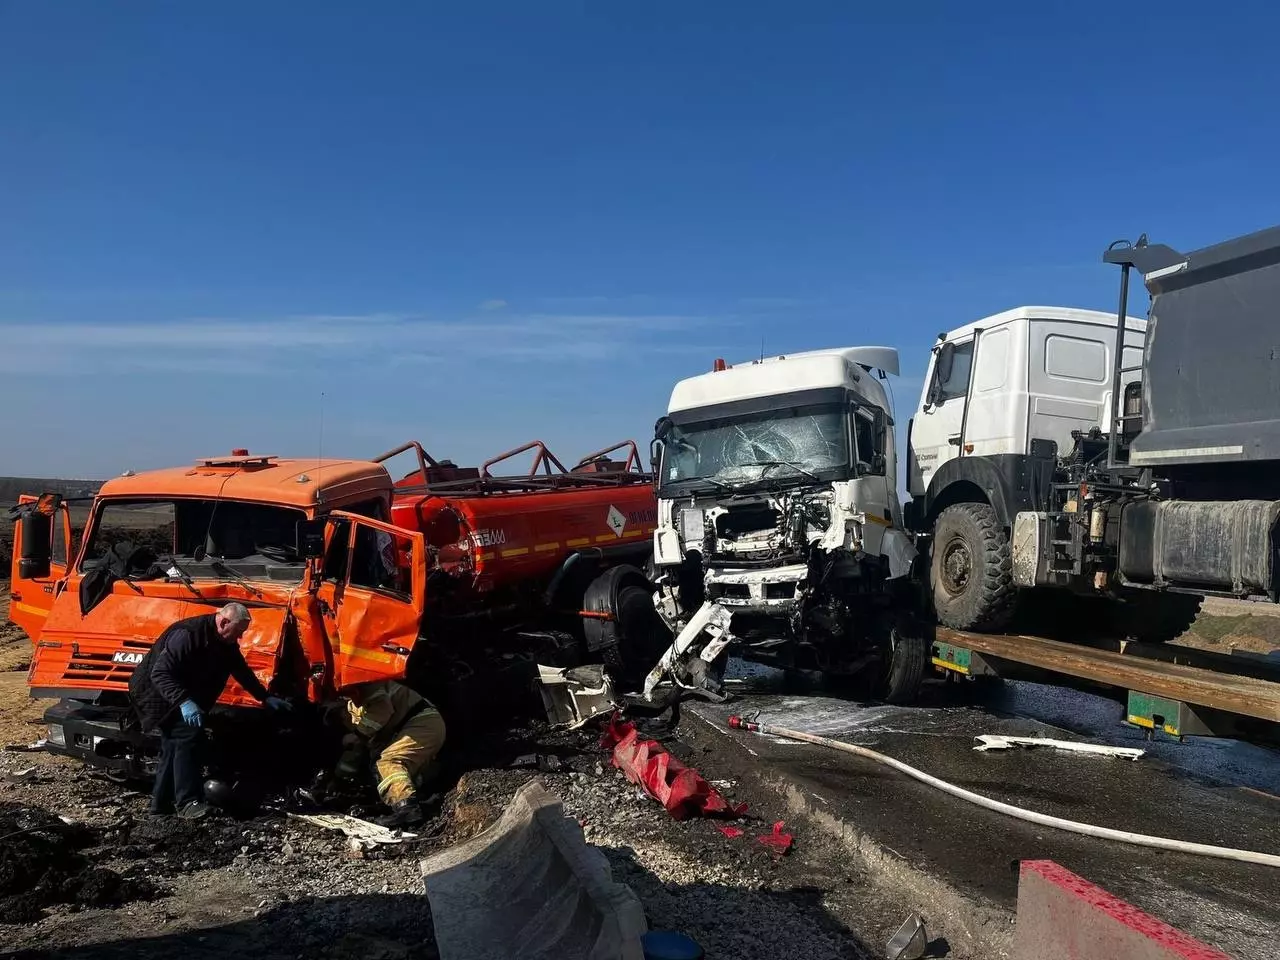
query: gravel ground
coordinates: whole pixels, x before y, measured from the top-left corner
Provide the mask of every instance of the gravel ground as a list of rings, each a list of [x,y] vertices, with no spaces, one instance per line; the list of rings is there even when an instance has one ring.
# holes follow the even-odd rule
[[[534,727],[515,730],[478,750],[471,768],[437,802],[439,812],[414,841],[353,856],[346,839],[270,809],[241,821],[224,815],[197,824],[145,816],[146,796],[98,777],[73,762],[39,753],[0,752],[0,828],[59,817],[71,820],[68,875],[97,877],[98,888],[62,883],[0,924],[0,944],[16,958],[116,958],[249,955],[265,958],[319,957],[410,960],[437,956],[418,864],[426,853],[473,836],[497,820],[513,792],[535,775],[564,800],[566,812],[581,822],[587,840],[604,850],[617,879],[630,885],[644,904],[651,928],[683,931],[702,943],[708,958],[773,958],[791,953],[816,959],[880,957],[857,933],[868,917],[906,917],[906,911],[878,896],[872,883],[821,844],[809,845],[803,825],[787,823],[797,842],[783,857],[756,840],[784,816],[776,799],[745,794],[730,783],[720,784],[729,797],[749,803],[740,838],[725,837],[714,820],[676,821],[612,767],[595,730],[561,734]],[[671,750],[691,764],[697,760],[674,738]],[[32,833],[42,844],[61,830]]]

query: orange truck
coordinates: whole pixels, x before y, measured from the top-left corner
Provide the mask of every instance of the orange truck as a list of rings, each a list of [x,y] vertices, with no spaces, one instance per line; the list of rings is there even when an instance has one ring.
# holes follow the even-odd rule
[[[243,765],[254,755],[260,769],[285,776],[280,758],[314,771],[318,710],[349,684],[400,678],[439,696],[445,665],[500,637],[517,648],[536,632],[560,638],[567,662],[609,658],[618,645],[616,609],[620,594],[634,604],[656,515],[651,477],[639,470],[634,443],[624,464],[595,453],[567,471],[542,445],[529,476],[500,477],[491,470],[503,457],[469,470],[434,460],[415,441],[378,459],[413,449],[419,468],[395,483],[379,461],[283,459],[240,451],[182,466],[107,480],[92,499],[78,547],[72,551],[72,504],[56,495],[24,496],[16,509],[10,617],[35,644],[28,680],[33,696],[59,700],[46,711],[46,750],[82,759],[119,778],[150,774],[158,747],[131,723],[127,697],[128,677],[161,632],[174,621],[238,600],[250,609],[253,623],[240,642],[248,664],[271,691],[300,705],[283,730],[231,679],[212,718],[215,768]]]

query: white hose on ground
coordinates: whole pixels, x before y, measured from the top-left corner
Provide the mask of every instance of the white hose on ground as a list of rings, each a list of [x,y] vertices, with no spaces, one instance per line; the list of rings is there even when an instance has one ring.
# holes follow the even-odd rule
[[[1280,855],[1251,851],[1146,835],[1079,822],[1039,813],[986,797],[949,783],[893,758],[867,748],[800,731],[744,720],[736,716],[728,719],[731,728],[807,742],[852,754],[888,766],[951,795],[984,808],[1026,821],[1075,833],[1142,846],[1280,868]]]

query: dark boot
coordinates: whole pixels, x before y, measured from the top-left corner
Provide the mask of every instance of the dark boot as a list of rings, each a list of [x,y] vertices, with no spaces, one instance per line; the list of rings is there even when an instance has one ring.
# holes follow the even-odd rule
[[[423,822],[424,816],[416,797],[410,797],[391,806],[391,813],[375,820],[376,824],[389,828],[411,827]]]

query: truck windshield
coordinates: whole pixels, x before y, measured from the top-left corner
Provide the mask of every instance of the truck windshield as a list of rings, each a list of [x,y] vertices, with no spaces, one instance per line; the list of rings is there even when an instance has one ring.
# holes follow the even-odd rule
[[[163,570],[148,570],[152,563],[165,557],[180,560],[182,569],[194,579],[226,579],[228,570],[248,578],[300,581],[305,567],[297,549],[297,523],[306,517],[303,511],[292,508],[227,500],[175,499],[167,500],[107,501],[97,514],[80,569],[91,570],[113,555],[127,562],[126,570],[133,577],[163,576]]]
[[[739,487],[768,481],[784,483],[805,482],[849,469],[848,417],[844,408],[825,404],[788,408],[672,426],[664,438],[661,486],[704,480],[713,485]]]

